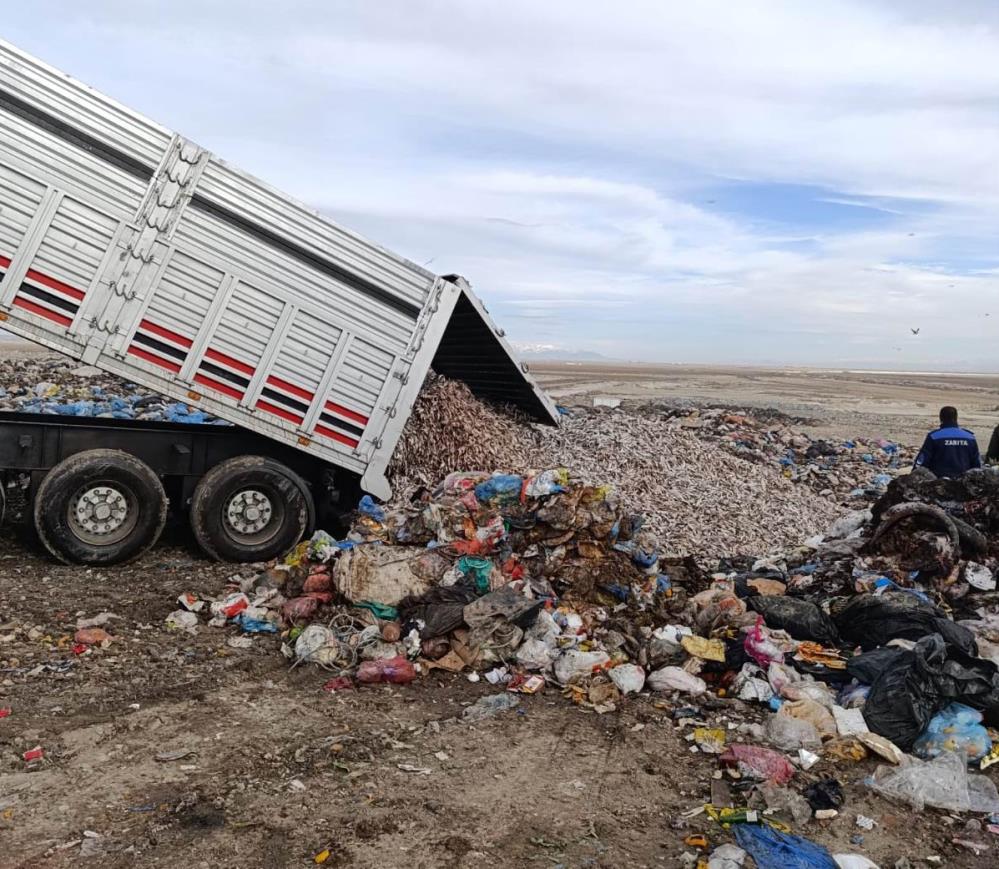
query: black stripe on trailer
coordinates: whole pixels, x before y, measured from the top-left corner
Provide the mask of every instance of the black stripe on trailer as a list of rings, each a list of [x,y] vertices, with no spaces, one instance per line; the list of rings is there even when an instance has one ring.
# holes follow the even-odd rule
[[[187,356],[187,352],[174,347],[164,342],[159,341],[141,332],[136,332],[132,341],[142,344],[181,361],[185,360]]]
[[[223,368],[203,360],[200,364],[199,369],[229,381],[244,388],[249,386],[249,379],[242,377]]]
[[[41,289],[35,285],[25,282],[20,285],[19,293],[30,296],[72,314],[77,312],[79,305],[69,301],[61,297]]]
[[[5,90],[0,89],[0,107],[14,115],[55,136],[86,151],[125,172],[144,181],[149,181],[155,173],[155,169],[113,147],[51,115]]]
[[[322,421],[341,430],[355,435],[359,437],[363,435],[364,431],[362,428],[325,413],[321,413],[320,417]]]
[[[273,401],[279,402],[290,408],[297,410],[304,415],[310,409],[307,404],[300,402],[272,389],[265,387],[262,391],[262,395]]]

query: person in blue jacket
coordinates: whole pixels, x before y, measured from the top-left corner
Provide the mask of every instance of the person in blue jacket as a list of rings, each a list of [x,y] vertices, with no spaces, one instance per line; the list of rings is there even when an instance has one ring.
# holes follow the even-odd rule
[[[924,467],[939,477],[955,478],[971,469],[981,467],[981,459],[978,445],[973,433],[958,426],[958,414],[956,408],[946,405],[939,411],[940,427],[928,434],[915,461],[915,466]]]

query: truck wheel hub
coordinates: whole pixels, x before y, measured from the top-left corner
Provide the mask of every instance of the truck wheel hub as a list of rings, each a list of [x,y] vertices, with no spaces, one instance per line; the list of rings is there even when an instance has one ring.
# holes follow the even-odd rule
[[[245,490],[236,494],[229,502],[226,512],[226,516],[229,524],[233,530],[242,535],[253,534],[262,530],[269,524],[273,511],[271,501],[265,494],[257,490]]]
[[[128,503],[124,495],[116,489],[108,486],[97,486],[84,491],[75,502],[75,517],[80,527],[90,534],[97,535],[111,534],[119,530],[125,523],[129,515]]]

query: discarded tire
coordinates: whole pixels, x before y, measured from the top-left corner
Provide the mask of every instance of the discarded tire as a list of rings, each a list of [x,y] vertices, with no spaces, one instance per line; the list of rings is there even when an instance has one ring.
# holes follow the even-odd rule
[[[39,538],[48,551],[61,561],[100,565],[118,564],[137,558],[155,544],[165,524],[168,502],[161,481],[146,464],[130,454],[118,450],[98,449],[79,453],[68,458],[53,468],[43,480],[34,498],[34,522]]]
[[[262,456],[241,456],[221,463],[205,474],[196,488],[190,508],[190,522],[196,540],[205,553],[216,560],[243,562],[263,561],[282,555],[313,529],[315,510],[313,500],[306,484],[297,474],[282,464]]]

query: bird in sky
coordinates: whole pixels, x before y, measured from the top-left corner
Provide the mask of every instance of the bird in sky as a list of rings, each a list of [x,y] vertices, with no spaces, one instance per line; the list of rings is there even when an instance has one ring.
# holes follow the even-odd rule
[[[920,328],[911,328],[910,331],[911,331],[913,335],[918,335],[920,331]]]

